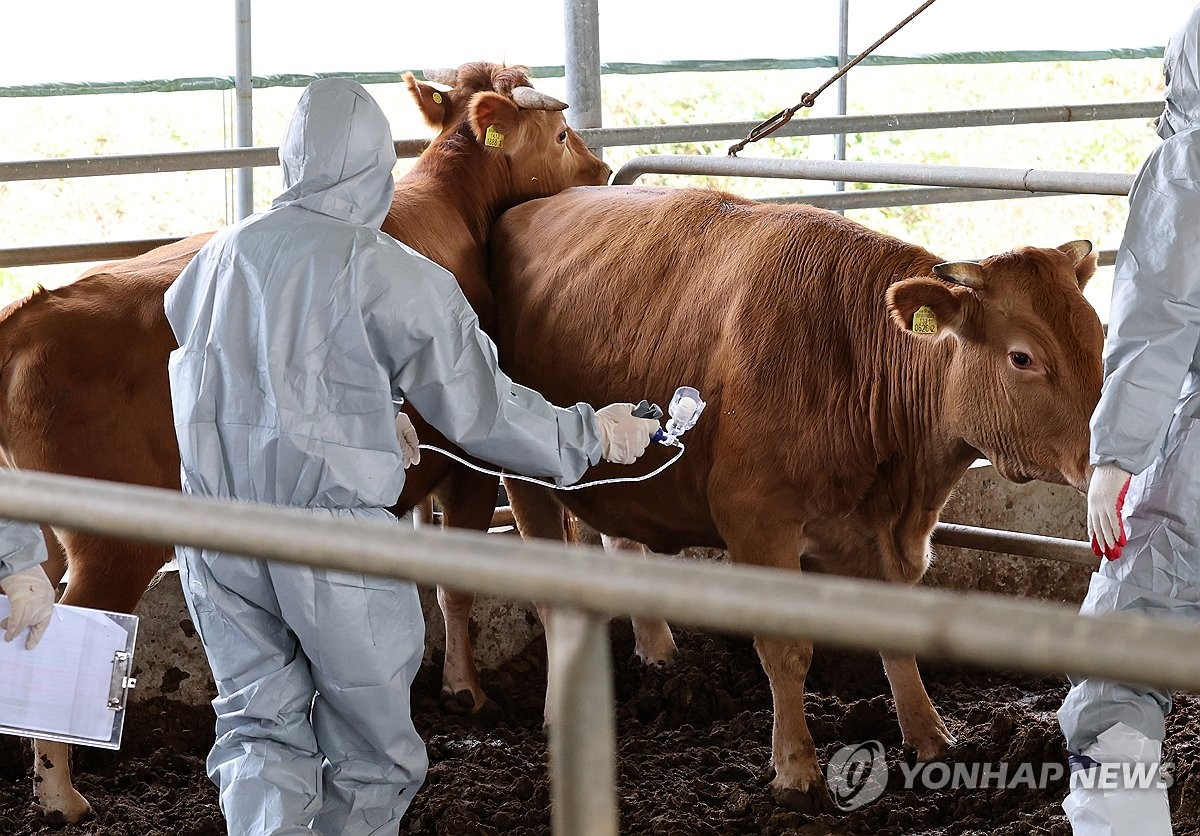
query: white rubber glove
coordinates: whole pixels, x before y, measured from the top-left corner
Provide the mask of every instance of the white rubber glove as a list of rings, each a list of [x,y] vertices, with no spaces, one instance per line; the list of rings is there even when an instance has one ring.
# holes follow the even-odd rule
[[[6,642],[11,641],[28,628],[28,636],[25,643],[26,649],[34,649],[50,623],[55,598],[54,589],[40,565],[35,565],[0,579],[0,590],[8,597],[11,607],[10,614],[0,624],[5,631],[3,637]]]
[[[631,464],[643,453],[649,445],[651,437],[662,427],[657,419],[633,417],[634,404],[628,403],[615,403],[595,411],[602,442],[602,455],[605,460],[619,464]]]
[[[406,470],[410,465],[420,464],[420,451],[418,437],[414,426],[409,418],[404,412],[399,412],[396,418],[396,433],[402,449],[402,458],[403,466]]]
[[[1095,468],[1091,477],[1087,497],[1087,525],[1093,551],[1097,556],[1103,555],[1111,560],[1118,559],[1127,540],[1122,517],[1122,509],[1131,474],[1115,464],[1104,464]]]

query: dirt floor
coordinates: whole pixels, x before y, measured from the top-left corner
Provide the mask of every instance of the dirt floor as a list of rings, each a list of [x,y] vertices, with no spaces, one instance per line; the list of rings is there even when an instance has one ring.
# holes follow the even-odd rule
[[[646,670],[633,660],[630,628],[617,623],[612,630],[617,681],[621,831],[626,834],[971,834],[1068,836],[1070,830],[1058,805],[1065,792],[1065,778],[1044,789],[903,789],[901,737],[878,657],[819,648],[809,680],[808,719],[824,764],[841,746],[878,739],[887,750],[889,784],[881,798],[848,814],[811,816],[778,809],[766,788],[771,718],[769,689],[749,640],[677,631],[682,660],[669,670]],[[414,688],[416,723],[428,742],[431,765],[428,780],[406,817],[402,832],[464,836],[549,834],[549,790],[542,728],[543,648],[535,646],[503,670],[484,677],[501,710],[492,718],[472,718],[439,700],[437,666],[426,666]],[[206,836],[224,833],[215,790],[203,775],[203,760],[212,735],[210,712],[154,699],[132,706],[123,751],[77,750],[78,786],[97,808],[91,823],[54,829],[35,823],[29,813],[29,748],[13,737],[0,737],[0,836],[103,834],[118,836]],[[931,696],[958,740],[955,761],[1035,765],[1061,763],[1064,755],[1054,713],[1066,689],[1062,679],[996,674],[925,664],[923,668]],[[1170,721],[1168,758],[1178,762],[1171,797],[1177,836],[1200,835],[1200,766],[1196,759],[1200,727],[1200,698],[1180,697]]]

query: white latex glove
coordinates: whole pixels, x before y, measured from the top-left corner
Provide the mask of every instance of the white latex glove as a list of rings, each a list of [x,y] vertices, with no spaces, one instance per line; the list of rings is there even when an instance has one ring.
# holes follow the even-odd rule
[[[34,649],[50,623],[55,597],[54,590],[40,564],[0,578],[0,589],[9,599],[11,610],[9,616],[0,623],[0,628],[4,629],[4,641],[11,641],[28,628],[28,636],[25,643],[26,649]]]
[[[1131,474],[1115,464],[1104,464],[1095,468],[1091,477],[1087,497],[1087,525],[1093,551],[1097,556],[1103,555],[1111,560],[1118,559],[1127,540],[1122,517],[1122,509]]]
[[[402,449],[402,458],[403,466],[406,470],[410,465],[420,464],[420,451],[418,437],[414,426],[409,418],[404,412],[399,412],[396,418],[396,434]]]
[[[652,436],[662,427],[657,419],[633,417],[634,404],[629,403],[615,403],[595,411],[602,442],[602,455],[605,460],[619,464],[631,464],[647,449]]]

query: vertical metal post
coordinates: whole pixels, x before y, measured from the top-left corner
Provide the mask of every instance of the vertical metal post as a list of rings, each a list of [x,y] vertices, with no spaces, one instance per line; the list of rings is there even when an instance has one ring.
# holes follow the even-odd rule
[[[599,0],[564,0],[565,38],[566,51],[565,72],[569,108],[566,115],[569,124],[575,128],[597,128],[602,126],[601,89],[601,69],[599,41]],[[601,156],[602,148],[592,148],[594,153]]]
[[[552,803],[552,832],[557,836],[618,836],[618,811],[616,789],[616,756],[613,678],[607,618],[570,608],[553,608],[547,623],[549,744]]]
[[[235,88],[234,143],[237,148],[253,147],[251,44],[251,0],[235,0]],[[234,170],[234,202],[235,222],[253,213],[253,168],[240,168]]]
[[[848,60],[849,0],[840,0],[839,27],[838,67],[845,66]],[[848,98],[847,91],[847,75],[842,75],[837,82],[837,116],[847,115]],[[846,160],[846,134],[839,133],[835,135],[835,160]],[[838,181],[833,184],[835,191],[843,191],[846,183]]]

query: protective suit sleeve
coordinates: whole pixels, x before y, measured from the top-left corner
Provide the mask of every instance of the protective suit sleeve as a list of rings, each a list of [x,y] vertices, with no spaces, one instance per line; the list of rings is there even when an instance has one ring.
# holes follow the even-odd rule
[[[34,523],[4,519],[0,519],[0,578],[6,577],[17,572],[45,562],[48,556],[46,547],[40,527]]]
[[[363,271],[364,310],[369,339],[391,375],[393,394],[407,398],[425,420],[469,453],[519,474],[548,478],[560,485],[573,484],[602,456],[599,430],[592,407],[581,403],[569,408],[554,407],[535,391],[515,383],[499,369],[496,348],[479,327],[478,320],[451,273],[404,246],[396,254],[382,253],[375,258],[378,268]]]
[[[1190,365],[1200,343],[1200,241],[1195,231],[1200,228],[1200,156],[1193,130],[1164,142],[1146,160],[1131,190],[1129,219],[1116,261],[1102,395],[1091,419],[1091,460],[1093,465],[1114,463],[1132,474],[1142,473],[1158,455]]]

